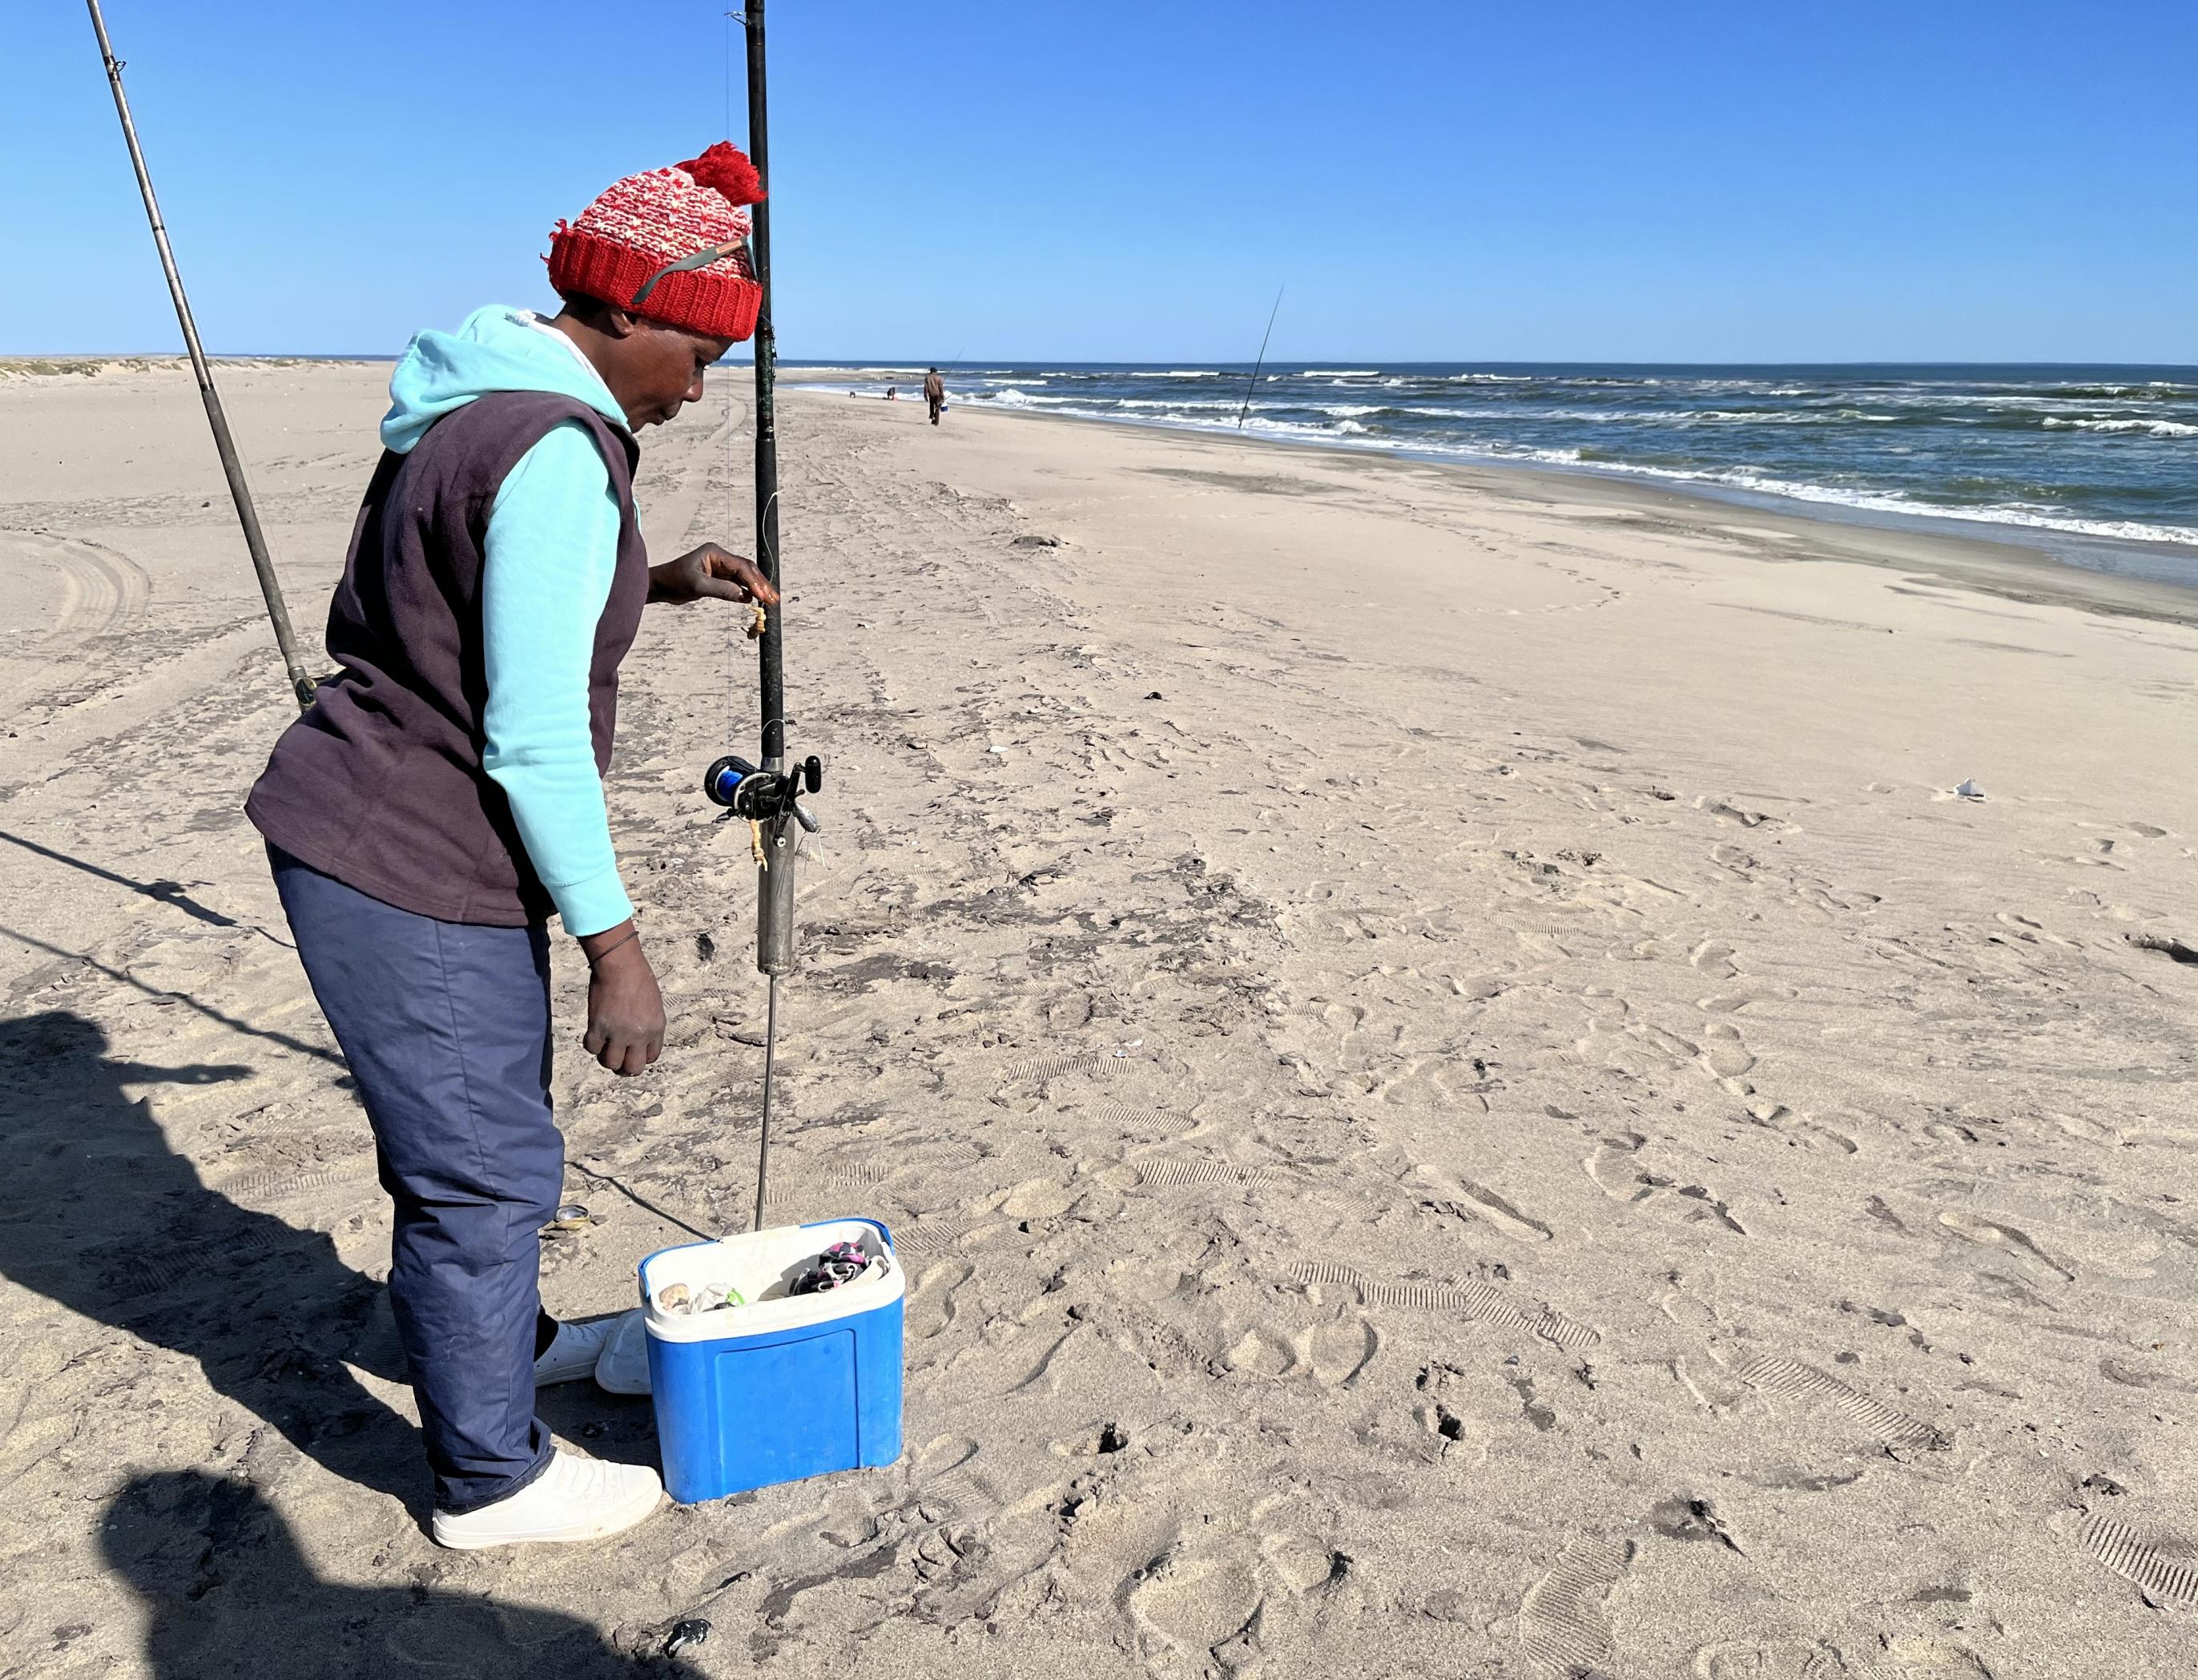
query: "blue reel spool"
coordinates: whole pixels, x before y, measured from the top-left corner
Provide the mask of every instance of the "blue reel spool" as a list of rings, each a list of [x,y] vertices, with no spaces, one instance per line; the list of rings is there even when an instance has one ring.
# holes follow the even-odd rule
[[[823,759],[813,754],[782,773],[765,770],[737,755],[726,755],[712,764],[703,777],[703,793],[712,802],[744,818],[770,823],[791,813],[811,833],[817,828],[814,818],[797,802],[800,793],[817,792],[823,783]]]

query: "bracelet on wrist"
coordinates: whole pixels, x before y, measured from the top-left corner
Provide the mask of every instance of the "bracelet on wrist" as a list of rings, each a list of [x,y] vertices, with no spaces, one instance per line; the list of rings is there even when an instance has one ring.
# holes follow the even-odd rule
[[[603,957],[637,939],[639,935],[639,930],[637,927],[630,931],[619,940],[587,956],[588,965],[591,970],[595,969]]]

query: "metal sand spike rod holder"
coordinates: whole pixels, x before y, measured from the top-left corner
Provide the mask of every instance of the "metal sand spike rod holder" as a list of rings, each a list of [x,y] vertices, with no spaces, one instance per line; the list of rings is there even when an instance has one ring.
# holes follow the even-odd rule
[[[98,0],[86,2],[150,226],[212,432],[294,696],[301,710],[311,706],[315,685],[298,654],[295,637],[250,491],[175,261],[132,119],[121,76],[124,62],[113,55]]]
[[[795,828],[814,832],[819,825],[798,799],[821,788],[823,765],[815,755],[789,766],[785,741],[783,700],[783,605],[767,617],[759,647],[760,764],[732,756],[719,759],[705,772],[704,792],[710,799],[755,824],[759,847],[757,967],[769,979],[764,1077],[753,1231],[764,1228],[775,1082],[775,1053],[782,979],[794,966]],[[776,590],[781,583],[774,393],[775,338],[770,261],[770,204],[768,198],[753,206],[752,268],[762,294],[753,346],[756,427],[754,465],[757,564]],[[769,188],[764,0],[750,0],[741,16],[746,36],[750,158],[765,189]]]

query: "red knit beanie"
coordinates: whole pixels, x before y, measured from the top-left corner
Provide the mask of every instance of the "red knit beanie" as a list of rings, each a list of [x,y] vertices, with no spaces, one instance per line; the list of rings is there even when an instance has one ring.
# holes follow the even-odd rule
[[[711,247],[744,241],[751,230],[747,206],[765,197],[761,182],[747,155],[721,141],[696,158],[668,168],[652,170],[619,180],[595,200],[573,224],[560,221],[551,235],[548,264],[550,283],[561,294],[579,294],[625,309],[633,308],[635,296],[667,266]],[[647,317],[713,336],[746,340],[755,329],[762,297],[745,250],[736,249],[702,267],[661,275],[637,311]]]

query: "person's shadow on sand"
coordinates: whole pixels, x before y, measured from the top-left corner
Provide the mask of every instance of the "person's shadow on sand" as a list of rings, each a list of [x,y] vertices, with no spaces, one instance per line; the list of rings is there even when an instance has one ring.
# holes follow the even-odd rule
[[[622,1655],[587,1624],[557,1612],[491,1602],[478,1595],[438,1592],[429,1586],[364,1587],[324,1580],[307,1565],[283,1519],[249,1485],[194,1470],[139,1475],[124,1488],[107,1511],[100,1535],[105,1561],[140,1599],[147,1618],[146,1669],[155,1680],[378,1680],[394,1673],[439,1672],[485,1680],[602,1680],[644,1674],[664,1680],[699,1680],[696,1670],[675,1659],[635,1660],[658,1647],[653,1630],[642,1653]]]
[[[260,1417],[294,1448],[342,1477],[396,1497],[423,1518],[429,1490],[414,1426],[364,1389],[345,1360],[393,1381],[404,1380],[381,1286],[342,1263],[329,1237],[239,1206],[201,1183],[194,1165],[170,1149],[146,1102],[126,1095],[125,1084],[200,1084],[248,1078],[254,1070],[236,1063],[169,1067],[112,1061],[102,1027],[71,1012],[53,1011],[0,1022],[0,1142],[10,1169],[0,1183],[0,1274],[70,1310],[198,1361],[212,1390]],[[262,1478],[280,1473],[280,1463],[254,1469]]]

